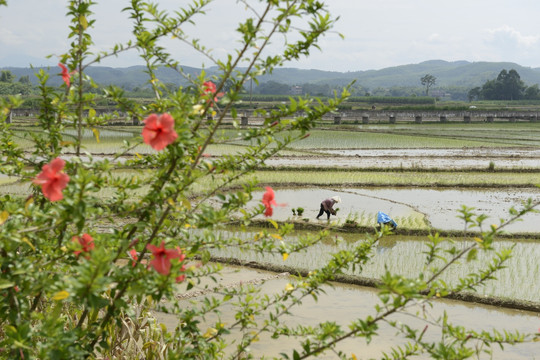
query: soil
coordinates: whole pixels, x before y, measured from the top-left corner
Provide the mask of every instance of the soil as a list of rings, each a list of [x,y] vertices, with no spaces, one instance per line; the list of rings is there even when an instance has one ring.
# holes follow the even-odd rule
[[[535,332],[538,326],[538,313],[476,304],[472,305],[462,302],[442,299],[434,302],[433,307],[425,307],[421,304],[415,305],[405,313],[396,314],[390,319],[398,321],[405,321],[421,332],[427,323],[417,318],[416,313],[430,313],[430,318],[438,318],[445,312],[454,325],[465,326],[477,331],[488,328],[492,330],[517,330],[521,332]],[[362,318],[375,314],[374,306],[378,301],[376,289],[353,285],[335,283],[324,288],[325,293],[319,295],[316,303],[310,296],[303,301],[302,306],[293,308],[290,314],[280,319],[289,326],[314,326],[317,322],[332,321],[344,326],[355,319]],[[283,290],[292,279],[252,268],[227,266],[222,275],[213,286],[239,286],[243,283],[258,284],[263,294],[271,294]],[[382,323],[377,332],[379,336],[375,337],[369,344],[362,338],[345,340],[339,344],[338,349],[350,355],[354,353],[361,358],[381,357],[382,351],[389,351],[390,347],[405,343],[388,324]],[[258,342],[253,343],[249,350],[255,358],[279,356],[282,352],[291,355],[292,349],[299,346],[295,337],[274,339],[263,333]],[[494,348],[493,358],[522,360],[531,359],[531,355],[539,352],[540,348],[539,343],[532,342],[516,346],[505,346],[503,352],[499,347]],[[237,309],[229,306],[218,315],[209,315],[200,326],[202,333],[219,321],[227,326],[235,323],[234,314]],[[171,331],[177,326],[178,320],[174,315],[157,312],[154,316]],[[439,327],[430,324],[424,336],[424,340],[434,340],[441,337]],[[196,297],[183,301],[186,308],[197,306]],[[325,355],[318,355],[317,359],[334,359],[336,355],[330,352]],[[242,338],[239,332],[233,331],[228,335],[230,340]],[[194,291],[204,291],[209,284],[202,284]],[[225,349],[226,356],[232,354],[232,349]],[[261,282],[256,279],[273,279]]]
[[[494,169],[540,170],[540,148],[465,148],[463,149],[342,149],[338,150],[320,149],[311,150],[315,153],[295,156],[283,156],[270,159],[266,161],[267,165],[273,167],[314,167],[319,166],[323,163],[336,168],[349,168],[370,169],[374,168],[387,169],[439,169],[443,170],[454,169],[489,169],[491,162]]]

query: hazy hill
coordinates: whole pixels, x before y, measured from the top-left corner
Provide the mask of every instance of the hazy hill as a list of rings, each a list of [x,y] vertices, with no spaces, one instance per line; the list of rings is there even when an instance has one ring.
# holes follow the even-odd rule
[[[130,89],[139,86],[144,86],[148,84],[147,81],[148,77],[145,71],[147,69],[143,66],[135,66],[124,68],[114,68],[108,67],[95,66],[87,68],[87,74],[92,77],[95,82],[102,85],[108,85],[112,84]],[[18,78],[25,75],[30,75],[30,80],[36,85],[37,79],[33,74],[38,72],[42,69],[50,73],[50,85],[59,85],[63,81],[59,75],[61,71],[57,65],[51,67],[24,68],[12,67],[8,67],[0,68],[2,70],[9,70]],[[175,71],[169,68],[159,68],[156,73],[158,77],[163,81],[173,83],[178,85],[187,83],[186,80]],[[197,75],[200,73],[200,69],[189,67],[182,68],[186,74]]]
[[[349,72],[337,72],[318,70],[305,70],[294,68],[282,68],[260,78],[260,82],[273,81],[286,84],[325,83],[332,85],[344,85],[355,79],[360,87],[371,88],[381,87],[388,88],[393,86],[420,87],[420,78],[426,74],[434,75],[437,79],[437,87],[456,86],[470,88],[483,85],[487,80],[495,78],[502,69],[515,69],[527,85],[540,84],[540,68],[524,67],[515,63],[501,62],[475,62],[459,61],[451,62],[440,60],[431,60],[416,64],[403,65],[376,70]],[[88,68],[88,74],[98,83],[104,85],[113,84],[131,89],[137,86],[144,86],[148,84],[144,66],[135,66],[124,68],[96,67]],[[159,78],[163,81],[179,85],[188,83],[179,74],[169,68],[160,68],[157,73]],[[39,69],[6,67],[0,69],[9,70],[17,77],[29,75],[34,84],[37,80],[32,74]],[[60,84],[59,67],[52,67],[48,70],[51,74],[50,80],[52,85]],[[200,69],[189,67],[184,67],[185,72],[192,75],[198,74]],[[206,69],[207,74],[212,75],[217,69]]]
[[[420,78],[426,74],[434,75],[437,79],[436,86],[461,86],[470,88],[483,85],[488,80],[496,78],[502,69],[515,69],[527,85],[540,84],[540,68],[524,67],[515,63],[501,62],[472,62],[462,61],[450,62],[439,60],[432,60],[416,64],[403,65],[376,70],[340,73],[330,72],[323,72],[315,70],[281,69],[274,72],[271,80],[288,83],[320,82],[329,81],[333,83],[346,83],[354,79],[363,87],[370,88],[382,87],[386,88],[394,86],[416,87],[421,86]],[[303,81],[309,77],[311,81]]]
[[[449,62],[441,60],[431,60],[416,64],[412,64],[386,68],[379,70],[374,70],[351,72],[335,72],[316,70],[305,70],[288,68],[275,70],[272,75],[265,75],[260,81],[270,80],[290,84],[296,84],[326,82],[332,84],[345,84],[356,79],[358,84],[366,88],[382,87],[387,88],[394,86],[415,87],[421,86],[420,78],[429,73],[437,78],[436,86],[454,86],[473,87],[483,85],[486,81],[497,77],[502,69],[515,69],[527,85],[540,84],[540,68],[524,67],[518,64],[506,62],[471,62],[463,61]]]

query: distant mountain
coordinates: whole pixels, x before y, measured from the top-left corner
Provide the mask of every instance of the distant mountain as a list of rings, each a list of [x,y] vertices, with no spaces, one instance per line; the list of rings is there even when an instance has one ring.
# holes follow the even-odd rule
[[[103,85],[109,85],[113,84],[119,86],[129,89],[139,86],[139,87],[148,85],[148,77],[146,73],[146,67],[142,66],[135,66],[124,68],[116,68],[108,67],[94,66],[87,69],[87,74],[97,83]],[[55,66],[30,68],[8,67],[0,68],[0,70],[9,70],[18,78],[29,74],[32,84],[37,84],[37,79],[33,74],[38,72],[42,69],[50,74],[50,85],[59,85],[63,81],[59,75],[61,71],[59,67]],[[188,83],[185,78],[170,68],[160,68],[155,72],[158,78],[167,83],[173,83],[177,85],[184,85]],[[196,68],[188,67],[184,67],[183,72],[192,76],[197,76],[201,70]]]
[[[327,83],[331,85],[344,85],[355,79],[357,84],[365,88],[375,88],[380,87],[387,88],[395,86],[412,87],[421,87],[420,78],[426,74],[431,74],[437,78],[436,87],[450,87],[454,86],[470,88],[483,85],[487,80],[496,78],[502,69],[515,69],[527,85],[540,84],[540,68],[524,67],[516,63],[504,62],[480,62],[431,60],[416,64],[403,65],[376,70],[349,72],[338,72],[318,70],[306,70],[294,68],[281,68],[263,76],[259,79],[260,83],[271,81],[292,85],[310,83]],[[148,85],[144,66],[136,66],[125,68],[115,68],[95,66],[88,68],[88,74],[98,83],[104,85],[114,84],[128,89]],[[157,72],[157,77],[166,82],[184,86],[188,83],[183,77],[173,70],[168,68],[160,68]],[[35,83],[36,79],[32,74],[41,68],[26,68],[4,67],[3,70],[10,70],[17,78],[26,75],[30,75],[31,81]],[[60,84],[61,78],[56,75],[60,72],[58,66],[43,69],[51,73],[51,85]],[[200,74],[200,69],[189,67],[184,67],[184,72],[193,76]],[[208,75],[216,74],[217,68],[205,69]]]
[[[368,88],[401,86],[408,87],[420,87],[420,77],[430,74],[437,78],[436,85],[442,87],[453,86],[466,87],[470,88],[483,85],[488,80],[496,78],[500,71],[514,69],[520,74],[521,78],[527,85],[540,84],[540,68],[524,67],[518,64],[506,62],[471,62],[463,61],[449,62],[441,60],[431,60],[416,64],[404,65],[375,70],[340,73],[316,70],[282,69],[275,70],[272,75],[263,77],[260,81],[271,80],[291,84],[300,84],[308,82],[328,82],[332,84],[345,84],[353,80],[363,87]]]
[[[335,72],[316,70],[306,70],[286,68],[276,70],[270,75],[266,75],[261,78],[261,82],[271,80],[287,84],[322,83],[326,82],[332,85],[344,85],[355,79],[358,85],[367,88],[402,86],[407,87],[421,87],[420,78],[429,73],[437,78],[436,86],[440,87],[457,86],[470,88],[483,85],[488,80],[496,78],[500,71],[514,69],[520,74],[521,78],[527,85],[540,84],[540,68],[524,67],[516,63],[502,62],[477,62],[459,61],[451,62],[440,60],[431,60],[416,64],[412,64],[386,68],[379,70],[374,70],[351,72]]]

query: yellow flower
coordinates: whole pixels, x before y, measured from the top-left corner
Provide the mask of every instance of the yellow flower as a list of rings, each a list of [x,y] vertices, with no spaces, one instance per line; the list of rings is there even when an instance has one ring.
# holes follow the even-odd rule
[[[283,253],[283,261],[286,261],[289,255],[288,253]]]
[[[205,338],[209,338],[214,336],[219,332],[214,328],[208,328],[205,334],[203,334],[204,339]]]
[[[0,215],[0,225],[2,225],[9,217],[9,213],[7,211],[3,211]]]
[[[286,291],[292,291],[294,290],[294,286],[290,283],[288,283],[285,288]]]
[[[63,290],[58,292],[53,296],[53,300],[59,301],[60,300],[66,299],[70,295],[67,291]]]
[[[203,105],[199,104],[197,104],[192,107],[193,109],[193,114],[196,115],[202,115],[204,109]]]

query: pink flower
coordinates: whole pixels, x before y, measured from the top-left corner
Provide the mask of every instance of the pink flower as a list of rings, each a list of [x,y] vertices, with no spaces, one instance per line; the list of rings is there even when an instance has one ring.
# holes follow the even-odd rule
[[[165,113],[158,117],[156,114],[152,114],[144,120],[145,126],[142,131],[142,134],[144,142],[156,150],[159,151],[163,149],[170,144],[172,144],[178,136],[174,129],[174,120],[170,114]]]
[[[274,190],[270,187],[266,187],[266,191],[263,195],[262,202],[266,209],[264,213],[264,215],[268,217],[272,216],[273,212],[272,205],[276,205],[277,207],[277,204],[275,200],[275,195]]]
[[[218,97],[221,97],[225,94],[222,92],[216,94],[215,95],[216,89],[216,85],[211,81],[207,81],[203,83],[203,90],[204,94],[210,96],[214,94],[215,94],[214,101],[216,102],[218,101]]]
[[[65,165],[65,161],[59,158],[55,158],[50,164],[45,164],[42,168],[42,170],[32,182],[36,184],[41,185],[42,191],[45,197],[51,201],[57,201],[63,199],[62,190],[66,187],[70,177],[62,171]]]
[[[276,203],[274,190],[270,187],[266,187],[266,191],[263,195],[263,197],[261,201],[265,207],[265,210],[264,215],[268,217],[272,216],[273,214],[273,210],[272,205],[282,207],[288,205],[285,203],[279,203],[281,204]]]
[[[132,266],[133,268],[136,264],[138,259],[138,255],[136,250],[133,247],[129,252],[129,254],[132,260]]]
[[[154,257],[150,263],[151,266],[159,273],[164,275],[168,275],[170,271],[171,265],[170,260],[176,258],[180,260],[178,261],[183,261],[185,257],[178,248],[172,249],[165,249],[164,245],[166,244],[162,240],[160,247],[157,247],[151,244],[147,244],[147,249],[151,251]]]
[[[78,250],[74,251],[74,253],[77,257],[81,252],[87,253],[94,249],[95,245],[94,246],[94,241],[92,237],[88,234],[86,233],[81,236],[83,237],[75,236],[72,239],[72,241],[77,242],[82,246],[82,250]]]
[[[62,71],[61,74],[62,78],[65,83],[67,87],[70,87],[70,80],[71,76],[75,73],[75,71],[69,72],[67,68],[64,64],[60,63],[58,63],[58,66],[61,67]]]

